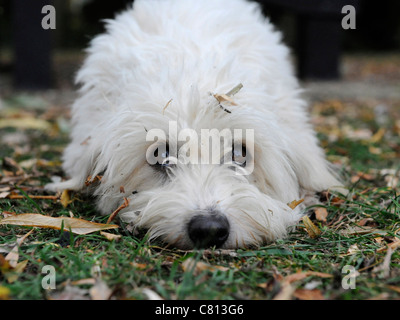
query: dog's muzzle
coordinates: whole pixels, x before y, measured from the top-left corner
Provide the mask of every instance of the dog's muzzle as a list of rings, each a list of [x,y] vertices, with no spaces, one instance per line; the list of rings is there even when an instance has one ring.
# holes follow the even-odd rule
[[[222,214],[213,212],[208,214],[202,215],[197,215],[192,218],[188,224],[188,233],[189,237],[193,243],[196,248],[221,247],[229,237],[230,226],[227,218]]]

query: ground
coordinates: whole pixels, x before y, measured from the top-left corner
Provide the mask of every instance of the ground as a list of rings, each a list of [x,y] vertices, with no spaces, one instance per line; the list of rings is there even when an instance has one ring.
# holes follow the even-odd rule
[[[119,224],[118,228],[78,235],[72,228],[51,229],[47,226],[34,228],[0,223],[0,299],[146,299],[151,298],[174,299],[400,299],[400,293],[400,192],[400,56],[392,54],[378,55],[345,55],[342,66],[343,80],[333,82],[304,82],[305,96],[309,101],[313,124],[330,161],[336,165],[350,191],[347,196],[325,192],[320,195],[321,205],[309,209],[312,226],[302,221],[288,238],[259,248],[232,250],[183,251],[164,247],[159,243],[147,243],[144,232],[132,234],[129,225],[125,225],[116,218],[110,223]],[[69,116],[68,107],[75,95],[70,79],[81,61],[81,55],[57,54],[56,59],[57,90],[33,93],[12,91],[7,78],[0,79],[3,85],[0,107],[0,220],[28,212],[52,217],[79,218],[86,221],[106,224],[109,217],[97,216],[92,199],[76,193],[55,195],[44,192],[42,186],[52,179],[64,176],[60,166],[60,157],[63,149],[68,142]]]

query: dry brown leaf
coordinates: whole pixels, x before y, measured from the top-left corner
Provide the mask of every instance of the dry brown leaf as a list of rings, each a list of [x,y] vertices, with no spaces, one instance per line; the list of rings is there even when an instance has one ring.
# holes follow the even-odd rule
[[[70,190],[67,190],[67,189],[63,191],[61,195],[60,201],[63,207],[65,208],[71,203],[72,203],[70,196]]]
[[[304,199],[299,199],[301,200],[294,200],[290,203],[288,205],[291,209],[295,209],[297,206],[303,202],[304,202]]]
[[[310,220],[308,216],[304,216],[302,219],[303,222],[305,226],[307,232],[311,238],[316,238],[320,236],[321,232],[321,230]]]
[[[141,263],[131,262],[130,265],[132,265],[134,267],[139,270],[143,270],[147,269],[147,264]]]
[[[281,289],[279,293],[272,299],[275,300],[290,300],[296,294],[294,293],[298,291],[292,283],[302,280],[310,276],[314,276],[322,278],[331,278],[334,276],[333,275],[325,273],[313,271],[306,271],[304,272],[298,272],[287,276],[282,279],[278,280],[281,284]]]
[[[11,267],[9,263],[10,262],[6,260],[4,256],[0,254],[0,270],[2,273],[7,272],[10,268],[11,270]]]
[[[16,268],[18,263],[19,255],[19,247],[25,240],[34,230],[32,229],[26,234],[18,239],[17,238],[16,244],[13,248],[7,255],[5,258],[9,263],[9,264],[11,267],[12,268]]]
[[[324,297],[319,289],[308,290],[306,289],[297,289],[293,294],[294,297],[301,300],[324,300]]]
[[[342,257],[356,254],[360,252],[361,251],[359,247],[358,248],[357,244],[355,244],[351,245],[348,249],[348,250],[346,254],[339,255]]]
[[[78,287],[67,284],[63,290],[61,291],[56,291],[51,293],[48,297],[49,300],[89,300],[88,294],[88,290],[86,289],[82,289]]]
[[[314,212],[317,220],[324,222],[326,222],[326,219],[328,215],[328,212],[326,208],[322,207],[318,207],[314,209]]]
[[[8,300],[10,295],[10,289],[6,287],[2,286],[0,286],[0,300]]]
[[[152,290],[148,288],[144,288],[142,291],[143,294],[147,296],[148,300],[164,300],[159,294]]]
[[[221,103],[225,102],[230,104],[234,106],[236,106],[237,105],[234,100],[227,95],[225,94],[214,94],[215,99],[220,103]]]
[[[25,268],[28,262],[28,260],[24,260],[24,261],[19,262],[15,267],[6,272],[3,272],[3,274],[9,283],[12,283],[16,281]]]
[[[46,131],[50,130],[52,128],[51,124],[47,121],[40,119],[32,117],[23,117],[25,118],[5,119],[0,119],[0,128],[12,128],[21,129],[23,130],[30,129]]]
[[[70,282],[69,284],[72,285],[76,285],[74,286],[81,285],[94,285],[96,283],[96,279],[94,278],[84,278],[86,279],[82,279]],[[60,285],[66,285],[64,281],[64,283]]]
[[[91,295],[92,300],[107,300],[111,297],[112,291],[103,280],[99,279],[97,279],[95,284],[89,291],[90,297]]]
[[[25,213],[12,216],[5,218],[0,221],[0,225],[15,225],[46,228],[61,230],[62,226],[64,227],[64,230],[69,231],[76,234],[86,234],[102,230],[119,228],[117,225],[106,224],[96,223],[88,221],[81,219],[65,217],[52,217],[39,214],[29,213]]]
[[[390,248],[391,250],[395,250],[396,248],[400,247],[400,239],[397,239],[397,240],[388,244],[387,247],[381,248],[376,251],[378,252],[382,252],[388,250]]]
[[[281,292],[278,292],[273,299],[274,300],[291,300],[294,292],[295,292],[295,287],[293,287],[290,283],[286,282],[284,282],[280,291]]]
[[[223,271],[227,271],[230,269],[229,268],[221,266],[214,266],[200,261],[196,261],[196,260],[192,258],[187,258],[182,264],[182,269],[186,272],[193,270],[193,274],[197,275],[203,272],[204,271],[208,271],[213,272],[218,270]]]
[[[110,233],[101,231],[100,234],[104,236],[107,240],[112,241],[116,241],[120,239],[121,237],[121,235],[117,235]]]
[[[7,255],[5,258],[8,261],[11,268],[15,268],[17,266],[19,257],[18,247],[20,246],[16,245]]]
[[[0,199],[2,199],[7,198],[10,194],[12,192],[6,191],[2,192],[0,192]]]
[[[386,130],[384,128],[380,128],[371,138],[371,139],[368,141],[372,143],[376,143],[380,141],[381,141],[385,134]]]
[[[345,236],[352,235],[372,234],[379,235],[386,235],[387,233],[387,231],[378,229],[371,227],[367,226],[357,227],[359,226],[355,226],[353,227],[349,227],[346,229],[339,232],[342,235],[347,235]]]
[[[313,271],[307,271],[303,272],[298,272],[287,276],[281,281],[290,283],[304,279],[310,276],[314,276],[322,278],[331,278],[334,276],[333,275],[325,273]]]
[[[394,291],[398,293],[400,293],[400,287],[392,285],[386,285],[386,289],[387,288]]]

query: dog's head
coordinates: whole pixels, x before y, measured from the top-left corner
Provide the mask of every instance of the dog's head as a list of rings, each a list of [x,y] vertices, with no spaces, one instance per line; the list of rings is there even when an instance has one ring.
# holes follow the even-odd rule
[[[109,208],[110,204],[119,205],[123,196],[129,197],[130,205],[120,213],[122,218],[148,230],[151,238],[160,238],[167,243],[182,248],[218,246],[224,248],[245,247],[270,241],[285,235],[288,227],[293,225],[300,219],[300,207],[292,210],[286,203],[299,198],[299,182],[289,155],[292,151],[283,129],[279,129],[274,115],[265,110],[261,113],[240,104],[240,94],[235,99],[235,105],[218,101],[214,95],[208,95],[201,106],[199,99],[184,106],[172,100],[163,110],[163,105],[148,107],[144,113],[129,112],[116,119],[112,128],[104,131],[111,133],[103,142],[105,146],[97,160],[98,171],[106,167],[102,181],[96,193],[100,198],[99,208]]]

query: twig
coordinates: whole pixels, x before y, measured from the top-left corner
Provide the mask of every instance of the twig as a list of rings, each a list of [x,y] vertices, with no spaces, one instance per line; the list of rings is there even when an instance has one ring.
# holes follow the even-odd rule
[[[107,224],[109,224],[116,216],[121,210],[129,206],[129,201],[125,196],[124,198],[124,203],[113,212],[110,216],[107,221]]]
[[[58,200],[59,197],[57,196],[53,196],[35,195],[28,195],[29,198],[34,199],[54,200]],[[11,194],[7,196],[7,198],[12,199],[26,199],[26,197],[22,195],[15,195]]]
[[[232,96],[239,92],[243,87],[244,86],[240,83],[231,90],[227,93],[225,94],[228,96]]]
[[[162,112],[164,116],[164,113],[167,108],[173,100],[174,99],[170,99],[165,106],[162,111]]]

